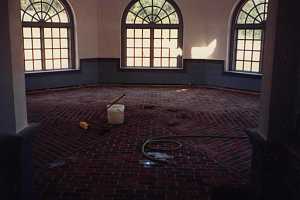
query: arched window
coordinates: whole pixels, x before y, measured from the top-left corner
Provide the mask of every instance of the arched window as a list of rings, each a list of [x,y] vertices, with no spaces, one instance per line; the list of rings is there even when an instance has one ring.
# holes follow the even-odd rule
[[[182,16],[178,7],[172,0],[133,0],[128,6],[123,14],[122,23],[122,59],[121,66],[123,68],[138,69],[175,69],[182,68],[182,57],[183,35],[183,29]]]
[[[25,58],[25,72],[48,71],[70,69],[75,66],[74,61],[75,57],[74,46],[74,26],[72,13],[68,4],[63,0],[21,0],[21,17],[23,29],[24,52]]]
[[[263,48],[264,42],[265,23],[266,23],[268,7],[268,0],[247,0],[241,2],[237,8],[235,12],[233,17],[231,39],[231,55],[230,70],[239,72],[258,73],[262,73]]]

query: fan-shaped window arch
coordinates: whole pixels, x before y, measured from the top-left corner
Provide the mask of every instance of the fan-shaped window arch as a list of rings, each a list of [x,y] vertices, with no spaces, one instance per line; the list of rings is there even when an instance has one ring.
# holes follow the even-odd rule
[[[125,11],[122,20],[122,57],[121,68],[140,69],[177,69],[182,68],[182,57],[183,35],[183,29],[182,16],[178,7],[172,0],[133,0],[128,6]]]
[[[237,7],[234,13],[232,24],[231,43],[231,55],[230,60],[231,60],[229,69],[233,71],[255,73],[262,73],[263,49],[264,44],[264,40],[265,24],[267,19],[268,5],[268,0],[243,0]]]
[[[21,0],[21,17],[23,29],[24,52],[25,58],[25,72],[48,71],[70,69],[75,66],[74,37],[74,27],[72,11],[67,3],[63,0]]]

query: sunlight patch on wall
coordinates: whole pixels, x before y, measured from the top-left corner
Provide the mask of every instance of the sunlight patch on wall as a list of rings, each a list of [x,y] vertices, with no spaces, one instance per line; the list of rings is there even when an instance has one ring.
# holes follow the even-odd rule
[[[217,44],[217,40],[215,38],[208,46],[198,47],[192,47],[191,51],[191,55],[192,59],[208,59],[214,52],[216,48]]]

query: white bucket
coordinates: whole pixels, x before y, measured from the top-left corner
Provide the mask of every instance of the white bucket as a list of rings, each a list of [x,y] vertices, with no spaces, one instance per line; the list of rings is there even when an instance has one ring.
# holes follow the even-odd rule
[[[119,124],[123,124],[124,122],[124,117],[125,105],[117,104],[114,105],[108,109],[107,108],[107,113],[108,123],[114,125]]]

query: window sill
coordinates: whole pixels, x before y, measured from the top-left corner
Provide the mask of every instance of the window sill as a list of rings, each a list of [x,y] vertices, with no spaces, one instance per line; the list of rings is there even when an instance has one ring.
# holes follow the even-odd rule
[[[73,72],[77,72],[81,70],[79,69],[66,69],[62,70],[53,70],[49,71],[51,70],[47,71],[39,71],[25,72],[25,75],[35,74],[39,74],[52,73],[58,73]]]
[[[119,67],[120,71],[134,71],[132,72],[138,71],[142,71],[140,72],[147,71],[184,71],[184,68],[146,68],[138,67],[140,68],[136,67],[134,68],[126,67],[120,67],[120,69]]]
[[[224,73],[224,75],[226,75],[239,77],[252,78],[261,79],[263,76],[263,74],[259,73],[254,73],[244,72],[230,71],[226,71],[222,73]]]

